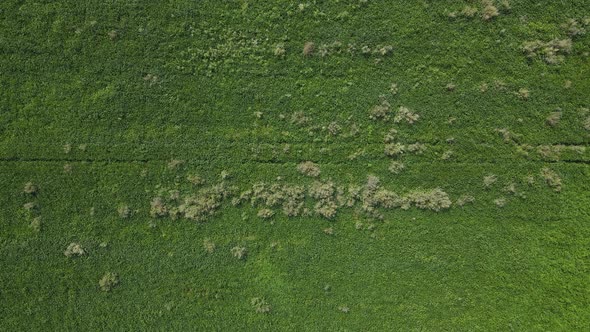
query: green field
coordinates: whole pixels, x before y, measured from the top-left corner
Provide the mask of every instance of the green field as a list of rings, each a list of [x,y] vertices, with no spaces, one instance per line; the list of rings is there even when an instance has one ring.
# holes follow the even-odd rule
[[[209,0],[143,1],[3,0],[0,11],[0,331],[587,331],[590,327],[590,4],[588,0],[391,0],[321,0],[297,1]]]

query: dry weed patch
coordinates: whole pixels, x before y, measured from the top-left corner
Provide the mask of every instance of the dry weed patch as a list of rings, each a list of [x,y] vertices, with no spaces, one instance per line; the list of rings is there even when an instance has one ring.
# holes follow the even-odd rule
[[[64,252],[64,255],[67,257],[82,256],[86,254],[85,250],[82,247],[79,243],[76,243],[72,242],[74,243],[70,243]]]
[[[119,278],[117,274],[112,272],[106,272],[103,276],[99,281],[99,287],[101,291],[106,292],[110,292],[113,288],[119,284]]]

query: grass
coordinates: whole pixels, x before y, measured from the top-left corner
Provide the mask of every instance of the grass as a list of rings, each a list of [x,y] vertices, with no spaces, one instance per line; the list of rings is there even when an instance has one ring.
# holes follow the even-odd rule
[[[67,0],[34,2],[9,0],[0,3],[0,50],[0,206],[0,329],[5,330],[416,330],[583,330],[588,326],[590,221],[588,78],[590,45],[586,18],[590,10],[588,1],[454,1],[238,1],[114,2],[109,5]],[[85,252],[81,255],[64,256],[71,243]]]

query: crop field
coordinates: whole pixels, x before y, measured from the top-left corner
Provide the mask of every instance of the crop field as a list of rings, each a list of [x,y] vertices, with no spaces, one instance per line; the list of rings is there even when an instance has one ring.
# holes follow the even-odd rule
[[[144,1],[2,0],[0,6],[0,331],[586,331],[590,328],[590,0],[305,0],[200,0]]]

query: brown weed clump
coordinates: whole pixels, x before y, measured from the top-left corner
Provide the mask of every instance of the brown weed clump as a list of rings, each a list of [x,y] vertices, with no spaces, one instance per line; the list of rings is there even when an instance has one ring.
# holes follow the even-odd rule
[[[223,183],[211,187],[202,189],[195,195],[184,197],[184,203],[177,207],[177,211],[179,215],[191,220],[202,222],[206,221],[211,216],[215,214],[220,207],[223,200],[227,199],[231,194],[234,188],[229,188]]]
[[[545,167],[541,169],[541,176],[545,181],[549,187],[550,187],[556,192],[560,192],[562,188],[562,181],[560,176],[554,171],[546,167]]]
[[[391,162],[389,167],[388,168],[389,172],[393,173],[394,174],[398,174],[402,172],[405,168],[404,162],[396,161],[395,160]]]
[[[488,21],[495,17],[499,16],[500,14],[499,10],[498,9],[493,3],[491,0],[483,0],[482,3],[483,7],[481,16],[483,20]]]
[[[206,252],[210,254],[214,252],[216,248],[216,246],[214,242],[207,238],[206,237],[203,241],[203,247]]]
[[[315,163],[311,161],[306,161],[301,163],[297,166],[297,170],[302,174],[311,177],[317,177],[319,176],[321,172],[319,166]]]
[[[271,307],[265,299],[256,297],[251,299],[251,304],[257,313],[268,313],[271,311]]]
[[[240,260],[242,260],[246,259],[247,255],[247,250],[245,247],[241,246],[236,246],[232,248],[231,247],[230,253],[231,251],[232,256]]]
[[[487,188],[491,187],[497,180],[497,176],[493,174],[492,174],[485,176],[483,179],[484,187]]]
[[[252,189],[242,192],[239,197],[234,199],[232,203],[238,205],[244,202],[250,202],[252,206],[261,205],[269,207],[276,207],[281,206],[284,214],[289,217],[298,216],[302,213],[305,197],[305,187],[297,185],[277,184],[277,183],[269,185],[265,183],[257,183],[253,185]]]
[[[399,156],[405,152],[406,150],[406,146],[400,143],[390,143],[385,145],[384,150],[385,155],[389,156],[390,157],[395,157]]]
[[[552,127],[554,127],[558,125],[561,119],[562,113],[561,111],[557,111],[549,114],[549,115],[546,119],[546,124]]]
[[[458,206],[462,207],[467,204],[473,203],[475,201],[475,197],[471,195],[465,194],[467,195],[463,195],[458,198],[455,204]]]
[[[404,121],[410,124],[412,124],[418,120],[420,116],[418,115],[420,114],[415,113],[408,108],[403,106],[400,106],[397,113],[394,118],[394,122],[397,123]]]
[[[113,288],[119,284],[119,278],[117,274],[112,272],[106,272],[103,276],[99,281],[99,287],[101,291],[106,292],[110,292]]]
[[[270,209],[266,208],[262,208],[264,209],[260,209],[257,214],[258,217],[264,219],[269,219],[273,217],[274,215],[274,211]]]
[[[557,64],[562,63],[565,59],[565,55],[571,53],[572,49],[572,39],[555,39],[545,42],[539,40],[523,42],[521,49],[526,56],[531,59],[539,57],[548,64]]]
[[[82,256],[86,254],[85,250],[82,247],[79,243],[76,243],[72,242],[74,243],[70,243],[64,252],[64,255],[67,257]]]
[[[369,111],[369,118],[373,120],[380,120],[387,121],[390,119],[391,107],[390,103],[382,96],[379,104],[372,107]]]
[[[447,209],[451,207],[452,203],[447,193],[439,188],[432,189],[423,191],[415,191],[408,194],[407,199],[417,207],[417,208],[431,210],[437,212],[441,210]]]
[[[308,191],[310,196],[319,201],[314,205],[314,210],[317,214],[328,219],[334,218],[337,212],[338,206],[334,200],[336,189],[334,183],[330,181],[326,182],[315,181],[309,186]]]
[[[503,197],[499,197],[501,198],[498,198],[493,201],[496,206],[501,208],[505,206],[507,202],[505,198]]]
[[[150,211],[150,216],[154,218],[164,217],[169,214],[168,213],[168,209],[166,206],[162,197],[156,197],[151,201],[150,206],[151,206]]]
[[[32,195],[36,195],[38,191],[38,186],[36,185],[32,182],[27,182],[24,187],[23,191],[25,194]]]
[[[131,216],[132,212],[128,205],[120,205],[117,210],[119,217],[123,219],[127,219]]]
[[[42,228],[42,221],[41,217],[34,217],[29,226],[34,232],[40,232]]]
[[[307,42],[304,44],[303,51],[303,55],[306,56],[311,56],[313,53],[315,49],[315,44],[312,42]]]

